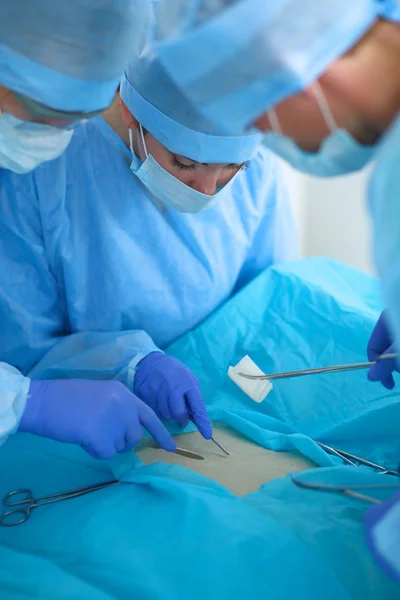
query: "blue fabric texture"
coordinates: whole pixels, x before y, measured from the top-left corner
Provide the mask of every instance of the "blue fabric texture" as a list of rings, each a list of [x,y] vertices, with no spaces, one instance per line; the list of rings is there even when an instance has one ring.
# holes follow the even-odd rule
[[[24,525],[11,529],[0,528],[0,581],[4,595],[10,600],[24,597],[53,597],[56,588],[58,598],[81,598],[97,600],[134,597],[168,600],[180,600],[189,596],[195,600],[205,597],[243,599],[251,586],[254,600],[264,600],[273,590],[278,598],[296,594],[300,598],[326,598],[330,600],[351,600],[349,596],[331,568],[287,528],[245,503],[217,484],[186,469],[159,464],[133,471],[125,465],[124,480],[130,483],[36,510]],[[111,467],[85,457],[76,449],[17,434],[0,451],[0,494],[22,485],[31,488],[39,495],[114,479]]]
[[[329,564],[345,588],[350,597],[354,599],[397,598],[399,593],[399,584],[391,584],[385,574],[376,568],[366,543],[363,525],[363,514],[370,504],[340,494],[302,489],[293,485],[288,476],[286,479],[276,479],[261,487],[257,493],[247,496],[246,503],[257,509],[264,515],[292,531],[310,549],[314,550],[325,564]],[[310,470],[296,475],[296,478],[309,483],[320,483],[336,485],[392,484],[396,481],[392,478],[350,467],[336,467]],[[393,493],[393,489],[373,490],[366,488],[359,491],[383,501]]]
[[[399,587],[388,579],[368,554],[361,518],[368,505],[342,495],[296,488],[288,479],[274,481],[240,500],[218,484],[182,468],[161,463],[145,468],[135,456],[119,457],[108,464],[92,460],[78,448],[18,433],[0,448],[0,496],[17,487],[31,487],[36,496],[117,478],[130,483],[34,511],[27,523],[12,530],[0,528],[0,584],[8,599],[51,596],[57,588],[59,598],[81,597],[90,600],[132,597],[171,600],[190,598],[245,598],[251,581],[252,598],[262,600],[266,597],[341,600],[397,600]],[[276,382],[273,391],[261,405],[252,402],[226,377],[226,368],[247,353],[267,372],[363,360],[367,341],[382,307],[377,281],[354,270],[330,261],[315,259],[267,270],[196,329],[167,349],[187,364],[198,374],[211,416],[233,426],[259,444],[275,449],[297,449],[325,466],[341,463],[323,453],[310,439],[309,435],[389,466],[397,465],[400,449],[398,426],[400,411],[399,396],[367,381],[366,373],[358,372]],[[394,481],[364,468],[335,467],[297,475],[320,483],[352,484]],[[386,500],[392,490],[371,491],[364,492]]]
[[[400,307],[399,303],[400,285],[400,271],[399,267],[400,245],[400,209],[398,200],[400,191],[400,114],[381,143],[376,159],[376,163],[370,181],[368,191],[368,198],[372,224],[374,255],[378,273],[380,277],[388,309],[387,316],[392,338],[396,343],[400,338]]]
[[[263,0],[236,0],[232,2],[201,0],[162,0],[156,4],[158,29],[154,43],[161,63],[180,91],[205,118],[226,135],[236,135],[246,130],[256,117],[287,97],[303,89],[320,76],[331,63],[355,44],[378,17],[400,20],[400,8],[394,0],[355,0],[349,4],[346,0],[335,0],[325,3],[314,0],[280,0],[268,3]]]
[[[87,458],[80,449],[37,438],[17,434],[0,449],[0,495],[23,485],[32,489],[37,496],[119,478],[126,484],[36,510],[24,525],[13,529],[0,528],[0,582],[7,599],[16,600],[24,597],[52,597],[56,588],[58,598],[84,598],[90,600],[137,597],[167,600],[180,600],[189,597],[198,600],[206,596],[212,599],[229,598],[236,600],[246,597],[251,582],[252,596],[255,600],[296,595],[300,600],[326,598],[330,600],[396,600],[399,589],[376,567],[366,548],[362,528],[362,514],[367,506],[344,496],[298,489],[287,479],[274,481],[262,487],[259,492],[239,500],[218,484],[184,468],[158,463],[149,467],[141,467],[134,455],[106,464]],[[332,468],[303,473],[300,477],[319,482],[373,483],[384,481],[381,476],[345,468]]]
[[[0,219],[0,270],[3,282],[0,292],[2,323],[2,359],[26,373],[31,372],[37,378],[63,377],[68,370],[75,377],[83,377],[92,370],[100,377],[122,379],[130,388],[137,361],[152,351],[163,348],[195,326],[271,264],[297,257],[297,239],[289,202],[273,156],[264,149],[238,174],[226,203],[217,203],[197,215],[182,214],[170,209],[162,212],[129,169],[129,153],[118,137],[100,117],[78,129],[65,154],[58,160],[37,169],[33,174],[19,177],[0,171],[0,192],[2,207]]]
[[[103,109],[111,103],[121,76],[129,59],[144,43],[150,20],[149,6],[146,0],[87,0],[71,0],[67,2],[55,2],[51,0],[2,0],[0,8],[0,84],[55,109],[70,111],[90,111]]]

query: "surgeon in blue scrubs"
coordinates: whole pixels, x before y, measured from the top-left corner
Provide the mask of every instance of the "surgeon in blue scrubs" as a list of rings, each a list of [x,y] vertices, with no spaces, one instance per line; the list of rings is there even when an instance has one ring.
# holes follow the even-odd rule
[[[10,198],[19,193],[7,176],[13,172],[21,174],[30,172],[40,163],[57,158],[66,148],[78,123],[100,113],[112,103],[123,71],[134,48],[140,48],[147,34],[150,14],[148,0],[71,0],[67,2],[55,2],[51,0],[5,0],[0,3],[0,193],[4,198],[11,189]],[[66,381],[56,382],[31,382],[18,368],[21,363],[7,361],[7,356],[13,353],[15,339],[1,335],[0,353],[6,362],[0,362],[0,444],[12,433],[19,430],[79,444],[95,457],[106,458],[118,451],[126,451],[141,439],[145,426],[165,449],[173,450],[176,446],[167,431],[151,409],[119,382]],[[20,289],[37,286],[34,264],[28,265],[21,254],[15,251],[14,241],[24,232],[17,233],[19,206],[12,204],[0,207],[0,228],[3,233],[7,229],[7,267],[18,276]],[[24,312],[24,306],[17,307],[1,286],[0,295],[4,301],[2,319],[14,318],[14,310]]]
[[[372,221],[375,260],[388,307],[379,319],[370,339],[367,350],[369,359],[376,360],[381,354],[397,352],[400,336],[400,6],[398,0],[331,0],[325,3],[318,0],[234,0],[228,3],[223,0],[187,2],[183,0],[160,0],[157,4],[158,29],[154,39],[161,62],[180,90],[196,109],[223,134],[237,134],[254,126],[265,133],[264,144],[299,170],[317,176],[343,175],[361,168],[374,158],[375,163],[368,190],[368,200]],[[366,515],[367,540],[378,562],[390,575],[400,580],[400,498],[398,494],[388,502],[372,509]],[[400,360],[377,361],[367,374],[370,380],[379,381],[390,390],[396,385],[392,373],[399,370]]]
[[[156,4],[157,26],[154,45],[162,64],[181,92],[196,110],[222,134],[236,135],[253,127],[265,133],[264,144],[298,170],[320,177],[343,175],[360,169],[373,159],[377,160],[369,188],[369,203],[374,231],[374,254],[389,308],[380,319],[368,346],[370,361],[384,352],[393,352],[393,334],[400,339],[400,170],[399,166],[400,126],[400,5],[396,0],[335,0],[325,3],[314,0],[278,0],[270,4],[260,0],[207,1],[161,0]],[[395,383],[390,372],[399,368],[394,360],[386,360],[373,367],[368,374],[371,380],[380,381],[390,390]]]
[[[0,308],[3,345],[0,358],[19,368],[51,392],[53,385],[76,385],[76,381],[100,379],[121,383],[159,416],[184,426],[192,417],[205,439],[211,437],[211,426],[196,377],[183,363],[163,353],[163,348],[196,326],[271,264],[297,258],[297,238],[285,185],[273,154],[260,147],[261,134],[219,136],[188,104],[166,76],[148,47],[132,60],[121,83],[120,97],[106,114],[78,127],[66,152],[59,159],[43,165],[30,175],[4,177],[0,192],[4,215],[0,224]],[[66,413],[74,402],[73,391],[62,398]]]

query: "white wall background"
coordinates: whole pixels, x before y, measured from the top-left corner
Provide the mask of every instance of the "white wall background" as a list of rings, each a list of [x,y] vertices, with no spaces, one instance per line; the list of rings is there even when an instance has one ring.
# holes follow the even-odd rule
[[[371,249],[370,226],[366,203],[366,185],[369,174],[369,170],[351,176],[329,179],[319,179],[306,176],[296,172],[287,165],[283,163],[283,171],[290,195],[298,227],[300,243],[301,257],[318,256],[324,256],[338,260],[373,274],[374,270],[372,262]]]

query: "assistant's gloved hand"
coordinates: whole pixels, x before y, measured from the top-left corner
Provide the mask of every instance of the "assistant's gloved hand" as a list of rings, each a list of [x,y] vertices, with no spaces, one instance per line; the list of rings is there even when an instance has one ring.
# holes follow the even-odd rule
[[[52,381],[31,381],[30,391],[18,431],[31,433],[63,442],[78,444],[91,455],[100,459],[109,459],[117,452],[127,452],[143,438],[143,427],[153,436],[160,446],[169,451],[175,451],[176,445],[169,433],[154,412],[121,383],[116,381],[66,380],[56,380]]]
[[[134,392],[159,415],[168,420],[174,419],[181,427],[185,427],[188,423],[191,415],[202,436],[208,440],[212,435],[212,428],[200,390],[199,382],[190,369],[177,359],[159,352],[152,352],[139,362],[135,377]]]
[[[383,311],[373,331],[367,346],[368,361],[373,361],[383,354],[388,354],[397,352],[397,350],[388,327],[387,318],[387,311]],[[386,388],[390,390],[394,388],[395,384],[392,372],[400,370],[396,359],[387,359],[378,362],[368,370],[368,379],[373,382],[380,381]]]
[[[389,499],[373,506],[365,512],[363,518],[368,547],[377,563],[388,575],[400,583],[400,490]]]

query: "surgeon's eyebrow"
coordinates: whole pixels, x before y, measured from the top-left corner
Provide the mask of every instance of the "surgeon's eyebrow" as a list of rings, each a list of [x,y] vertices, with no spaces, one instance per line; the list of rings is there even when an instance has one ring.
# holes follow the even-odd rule
[[[173,153],[173,154],[177,160],[187,161],[191,163],[192,164],[207,164],[205,163],[200,163],[197,161],[193,160],[188,157],[181,155],[180,155]]]
[[[215,164],[213,163],[199,162],[191,159],[182,155],[174,154],[177,160],[182,160],[189,161],[191,164],[196,165],[208,166],[211,164]],[[245,160],[244,162],[240,163],[219,163],[222,164],[226,167],[238,167],[238,168],[242,167],[247,164]]]
[[[190,162],[190,165],[185,165],[187,166],[191,166],[193,167],[197,165],[208,166],[215,163],[207,163],[205,162],[201,163],[197,161],[191,159],[182,155],[177,155],[179,154],[172,153],[175,158],[178,162],[185,161],[186,161]],[[223,168],[237,169],[237,170],[248,167],[247,166],[247,161],[245,161],[241,163],[219,163],[223,165]]]

